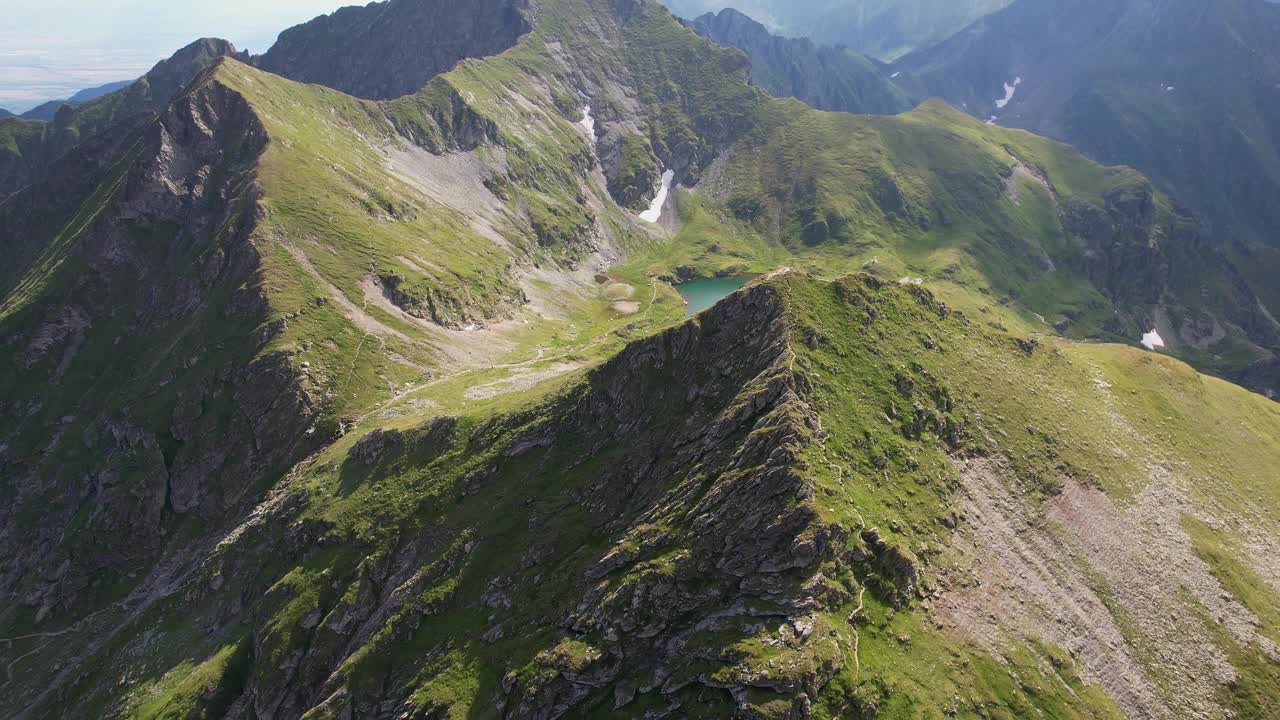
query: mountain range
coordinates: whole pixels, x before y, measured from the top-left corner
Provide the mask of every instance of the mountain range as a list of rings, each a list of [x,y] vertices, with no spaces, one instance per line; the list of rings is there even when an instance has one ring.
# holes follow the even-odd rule
[[[846,48],[817,45],[807,39],[790,39],[771,34],[765,26],[734,9],[725,9],[716,14],[709,13],[690,21],[690,28],[718,44],[742,50],[751,60],[750,79],[776,97],[794,97],[817,109],[856,113],[893,114],[906,111],[916,106],[905,93],[893,83],[886,65]]]
[[[818,0],[811,2],[792,2],[788,0],[666,0],[666,4],[680,17],[694,18],[710,12],[734,9],[763,22],[774,32],[787,37],[808,38],[821,45],[849,47],[881,60],[891,60],[914,49],[928,47],[947,38],[971,23],[1009,4],[1010,0]]]
[[[1132,0],[1065,5],[1049,0],[1019,0],[945,42],[902,59],[894,68],[902,85],[915,94],[940,96],[980,117],[1064,140],[1100,161],[1137,167],[1194,211],[1218,243],[1222,244],[1272,315],[1280,310],[1276,284],[1280,222],[1272,199],[1280,189],[1280,51],[1280,6],[1261,0],[1230,0],[1212,5],[1178,0]],[[1227,355],[1230,349],[1207,347],[1203,351]],[[1275,373],[1274,357],[1264,363]]]
[[[119,90],[110,92],[78,105],[60,104],[52,121],[45,122],[24,117],[0,119],[0,200],[41,179],[45,171],[63,156],[107,130],[132,122],[145,122],[153,114],[164,108],[175,95],[218,58],[237,53],[232,45],[224,40],[202,39],[180,50],[170,58],[160,62],[147,74]]]
[[[325,16],[285,32],[268,53],[251,58],[222,41],[200,40],[129,87],[65,111],[52,123],[0,119],[4,196],[0,204],[0,476],[0,714],[7,717],[236,718],[880,717],[1269,718],[1280,709],[1280,516],[1280,404],[1203,371],[1277,389],[1231,361],[1280,348],[1280,329],[1230,250],[1176,197],[1133,168],[1100,165],[1066,144],[980,119],[933,99],[897,116],[823,112],[792,98],[744,52],[714,44],[652,0],[494,0],[468,8],[443,0],[390,0]],[[832,59],[829,50],[765,39],[739,17],[720,15],[691,25],[785,57]],[[705,312],[687,318],[680,284],[749,275],[755,279]],[[1192,364],[1136,346],[1153,328]],[[1189,352],[1190,340],[1237,348],[1237,356]],[[874,86],[840,85],[863,103]],[[846,59],[885,80],[874,60]]]

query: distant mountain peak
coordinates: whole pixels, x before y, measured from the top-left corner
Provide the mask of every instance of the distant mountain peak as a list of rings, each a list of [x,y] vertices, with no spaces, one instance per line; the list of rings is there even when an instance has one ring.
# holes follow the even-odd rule
[[[432,78],[463,59],[496,54],[508,48],[531,29],[527,0],[475,0],[467,3],[450,0],[387,0],[362,7],[346,7],[284,31],[265,54],[253,59],[258,67],[294,80],[320,84],[366,99],[389,99],[408,95],[422,88]]]
[[[707,13],[688,23],[695,31],[719,44],[743,50],[751,60],[751,79],[777,97],[795,97],[818,109],[855,113],[892,114],[910,109],[912,104],[908,95],[895,85],[882,64],[868,57],[844,48],[817,45],[807,38],[787,38],[773,35],[764,24],[733,8],[726,8],[716,13]]]

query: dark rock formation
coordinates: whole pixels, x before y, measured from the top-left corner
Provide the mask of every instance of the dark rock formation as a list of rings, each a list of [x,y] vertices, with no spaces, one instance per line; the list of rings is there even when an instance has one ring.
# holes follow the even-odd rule
[[[118,135],[124,132],[117,127],[135,125],[164,108],[175,96],[218,59],[225,56],[249,59],[226,40],[205,38],[188,45],[157,65],[139,80],[119,89],[81,103],[60,105],[46,123],[20,118],[0,119],[0,139],[12,138],[13,147],[6,150],[0,141],[0,200],[43,178],[45,172],[54,162],[79,145],[110,129]]]
[[[1152,187],[1145,185],[1138,186],[1121,186],[1106,193],[1105,209],[1076,198],[1066,202],[1061,210],[1063,225],[1067,232],[1085,247],[1089,278],[1095,286],[1106,291],[1117,303],[1127,306],[1154,304],[1159,301],[1167,284],[1168,263],[1156,232],[1156,211]]]
[[[19,307],[0,343],[16,352],[16,372],[0,385],[11,422],[0,428],[0,444],[10,452],[0,462],[12,493],[0,517],[0,594],[12,599],[5,614],[30,611],[39,620],[69,610],[127,568],[145,568],[158,554],[172,526],[184,515],[215,520],[246,502],[246,492],[297,459],[318,408],[285,355],[257,353],[252,329],[262,323],[265,307],[253,280],[260,259],[249,238],[259,218],[252,170],[267,141],[266,130],[244,99],[218,82],[206,82],[171,104],[159,118],[116,140],[105,138],[82,145],[48,170],[47,179],[0,205],[0,246],[22,263],[14,275],[0,276],[7,292],[24,273],[41,272],[52,250],[66,255],[45,271],[56,292]],[[99,213],[88,217],[69,248],[51,242],[61,223],[102,182],[114,183]],[[44,521],[32,527],[21,519],[38,507]],[[108,168],[125,166],[116,180]]]
[[[690,26],[700,34],[719,44],[740,49],[751,59],[751,80],[776,97],[795,97],[818,109],[857,113],[892,114],[908,110],[912,105],[907,95],[889,79],[886,65],[844,48],[816,45],[808,39],[792,39],[771,35],[767,28],[738,11],[728,8],[716,14],[708,13],[691,22]]]
[[[346,7],[283,32],[271,50],[254,60],[260,68],[299,81],[324,85],[355,96],[371,99],[389,99],[411,94],[423,88],[432,77],[448,70],[461,59],[497,54],[510,47],[531,28],[526,16],[527,0],[489,0],[461,3],[444,0],[391,0],[362,7]]]

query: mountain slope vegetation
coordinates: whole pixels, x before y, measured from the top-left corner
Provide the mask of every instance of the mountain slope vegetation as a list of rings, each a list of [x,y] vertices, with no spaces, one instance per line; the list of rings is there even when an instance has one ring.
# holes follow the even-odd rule
[[[131,85],[135,81],[119,81],[79,91],[72,96],[63,100],[55,100],[44,103],[22,114],[22,118],[52,122],[56,117],[58,110],[65,105],[76,106]]]
[[[1280,25],[1280,6],[1261,0],[1232,0],[1211,6],[1192,2],[1149,2],[1145,0],[1067,5],[1043,0],[1020,0],[937,46],[902,59],[895,67],[905,88],[942,97],[979,117],[1059,138],[1104,162],[1134,166],[1195,211],[1216,243],[1224,247],[1252,288],[1275,315],[1277,300],[1273,282],[1280,225],[1272,200],[1280,186],[1276,87],[1280,82],[1280,57],[1275,39]],[[1276,359],[1271,355],[1254,358],[1253,375],[1275,375]],[[1231,355],[1231,350],[1192,336],[1183,341],[1203,352]]]
[[[750,85],[746,56],[701,39],[653,1],[545,0],[511,21],[515,44],[492,57],[473,52],[411,94],[378,101],[292,80],[231,57],[219,58],[153,116],[93,136],[0,206],[0,247],[14,263],[0,271],[0,405],[11,420],[0,426],[0,546],[1,714],[21,718],[79,717],[1010,717],[1266,717],[1276,674],[1274,468],[1280,417],[1275,404],[1169,358],[1119,345],[1080,344],[1058,334],[1135,340],[1160,312],[1179,322],[1213,318],[1244,344],[1264,332],[1255,299],[1170,201],[1134,170],[1098,166],[1061,144],[980,122],[936,102],[894,118],[824,113]],[[767,276],[691,320],[668,281],[755,272]],[[379,4],[393,28],[445,3]],[[653,223],[642,219],[667,177],[672,186]]]

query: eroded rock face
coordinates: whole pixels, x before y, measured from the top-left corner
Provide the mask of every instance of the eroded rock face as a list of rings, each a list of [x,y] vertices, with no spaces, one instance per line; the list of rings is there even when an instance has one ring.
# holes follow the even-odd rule
[[[788,367],[787,323],[777,287],[758,287],[673,330],[632,344],[546,413],[488,422],[459,440],[456,421],[444,419],[407,433],[374,432],[354,444],[343,467],[344,482],[377,482],[387,470],[407,461],[422,464],[461,441],[477,449],[493,446],[505,426],[539,418],[503,441],[496,463],[462,483],[461,497],[506,493],[495,484],[510,468],[555,457],[553,474],[609,456],[585,482],[567,488],[568,507],[539,509],[551,498],[531,498],[530,528],[546,528],[537,543],[502,554],[501,567],[479,600],[492,617],[476,642],[494,644],[511,634],[560,636],[532,660],[537,671],[509,672],[491,702],[501,717],[555,718],[582,712],[585,699],[605,692],[623,713],[640,694],[657,692],[679,709],[681,692],[700,686],[749,718],[757,714],[758,690],[790,707],[785,717],[807,718],[820,691],[849,659],[851,642],[820,618],[821,611],[850,602],[859,589],[847,580],[832,580],[822,570],[844,563],[880,562],[914,576],[910,561],[882,542],[846,558],[851,532],[820,520],[802,453],[823,435],[819,416],[806,400],[807,382]],[[415,708],[397,679],[374,694],[337,669],[348,652],[409,623],[429,625],[451,605],[447,596],[435,604],[422,599],[441,578],[466,571],[480,549],[475,541],[429,530],[406,542],[395,555],[364,564],[350,590],[314,631],[309,648],[285,653],[266,634],[258,639],[261,658],[283,657],[283,665],[258,669],[231,716],[298,716],[314,707],[332,717],[431,716],[431,709]],[[789,661],[776,667],[734,662],[705,637],[716,632],[757,632],[768,627]],[[505,620],[525,610],[531,574],[556,571],[566,563],[577,568],[561,580],[567,602],[562,613],[538,619],[539,626]],[[569,516],[611,539],[605,549],[571,553],[555,530]],[[690,659],[725,672],[689,672]],[[442,646],[426,653],[431,658],[448,651]],[[311,552],[304,544],[288,552]]]
[[[347,7],[285,31],[274,46],[255,61],[260,68],[298,81],[325,85],[358,97],[370,99],[389,99],[411,94],[424,87],[433,76],[446,71],[463,58],[493,55],[509,48],[531,27],[526,17],[527,0],[486,0],[462,3],[445,0],[390,0],[365,7]]]
[[[50,123],[35,122],[18,118],[0,118],[0,135],[14,137],[14,148],[0,150],[0,201],[33,184],[48,179],[54,164],[68,154],[91,141],[99,143],[113,140],[98,137],[109,129],[115,140],[127,137],[130,130],[149,120],[151,114],[160,110],[203,71],[223,56],[248,60],[247,54],[238,52],[230,42],[214,38],[204,38],[188,45],[154,67],[141,79],[121,89],[78,106],[62,105]],[[98,155],[99,151],[90,151],[89,155]]]
[[[83,189],[74,174],[88,168],[99,182],[113,182],[102,172],[116,163],[127,163],[101,213],[84,225],[69,256],[77,271],[51,276],[59,291],[29,305],[7,323],[5,347],[18,348],[20,383],[9,387],[5,404],[20,411],[0,429],[0,443],[13,450],[14,464],[1,459],[14,491],[11,511],[0,516],[0,587],[9,614],[29,609],[39,622],[71,607],[100,584],[108,568],[113,576],[145,568],[163,546],[170,527],[189,514],[213,521],[245,501],[245,492],[295,459],[318,407],[285,357],[277,354],[254,356],[253,333],[244,331],[242,347],[223,348],[218,361],[210,361],[226,333],[257,326],[266,307],[252,281],[260,260],[249,238],[259,218],[252,171],[267,142],[267,132],[243,97],[212,81],[172,103],[159,119],[120,141],[91,143],[51,169],[50,181],[15,196],[0,212],[0,246],[13,247],[19,259],[35,258],[22,250],[47,242],[66,203],[84,199],[55,193]],[[38,506],[42,522],[26,526],[19,518]],[[216,296],[230,299],[215,307]]]
[[[294,491],[234,534],[234,542],[181,590],[188,601],[215,610],[203,621],[219,627],[249,622],[253,660],[244,660],[245,685],[225,713],[232,718],[271,717],[432,717],[437,708],[415,706],[408,677],[397,670],[372,686],[342,670],[360,647],[403,642],[418,629],[451,622],[458,605],[452,594],[434,591],[443,579],[483,572],[486,580],[477,602],[491,618],[473,639],[486,647],[513,636],[550,638],[530,664],[537,672],[508,672],[483,704],[504,718],[557,718],[583,712],[586,699],[605,693],[622,713],[632,711],[638,695],[659,695],[677,711],[697,687],[745,717],[761,716],[760,692],[789,708],[784,717],[808,718],[819,693],[849,660],[852,641],[822,618],[822,611],[850,603],[860,588],[834,570],[853,562],[907,562],[874,542],[852,557],[847,548],[865,544],[848,530],[820,519],[803,454],[824,435],[805,379],[789,367],[788,325],[778,287],[757,287],[679,327],[631,345],[550,407],[471,425],[443,417],[414,430],[373,432],[353,444],[341,469],[343,493],[363,483],[379,483],[394,467],[428,467],[438,457],[463,457],[493,447],[494,457],[446,494],[483,503],[523,489],[501,480],[533,463],[545,473],[581,475],[559,495],[531,495],[520,522],[538,529],[527,547],[493,548],[484,527],[465,532],[432,521],[416,526],[391,550],[366,557],[350,577],[335,577],[335,602],[302,612],[288,629],[269,620],[297,599],[291,587],[255,570],[265,553],[288,566],[303,562],[329,543],[327,522],[306,518],[307,494]],[[736,662],[709,635],[766,632],[788,660],[780,665]],[[543,572],[554,578],[559,610],[529,612],[530,593]],[[593,527],[606,545],[569,548],[563,525]],[[144,434],[131,447],[159,459],[154,442]],[[424,663],[445,657],[449,645],[422,649]],[[482,571],[476,564],[480,556],[500,558]],[[690,672],[690,661],[723,672]]]

